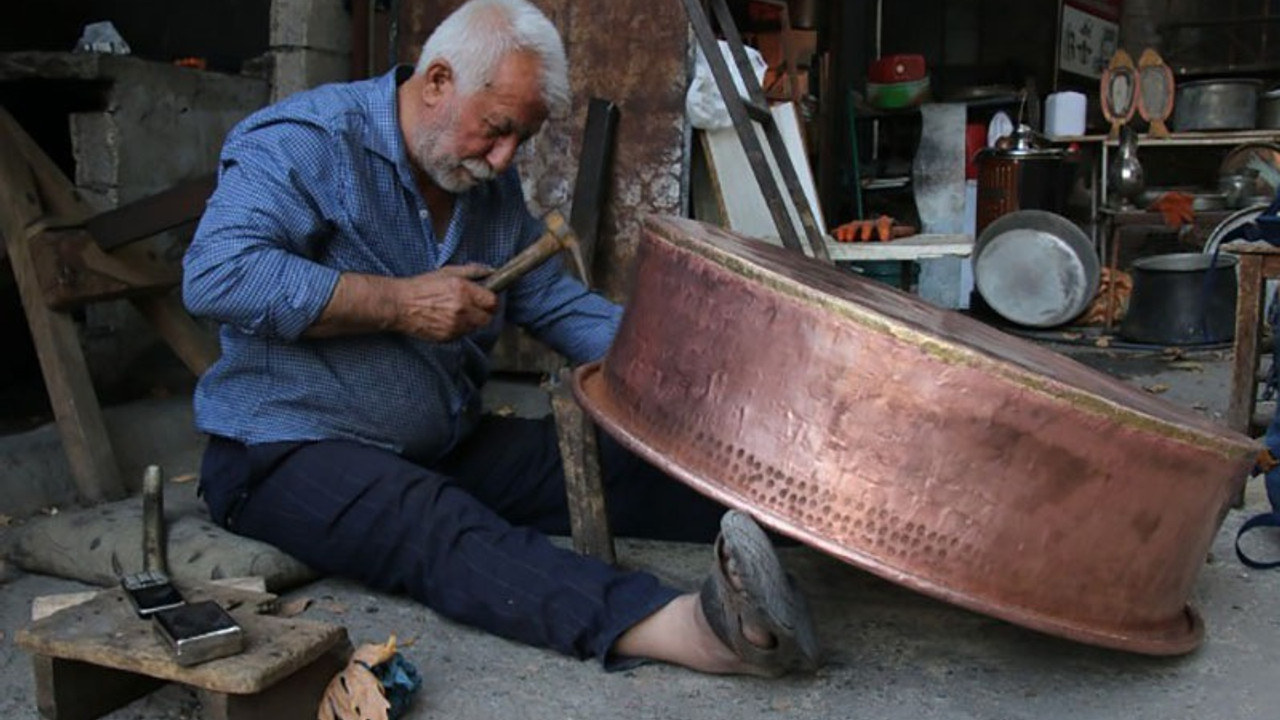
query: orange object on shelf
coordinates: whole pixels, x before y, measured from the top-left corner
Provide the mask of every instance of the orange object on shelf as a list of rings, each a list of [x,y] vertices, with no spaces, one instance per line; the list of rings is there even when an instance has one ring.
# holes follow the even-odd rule
[[[1161,213],[1166,224],[1174,228],[1193,223],[1195,218],[1193,207],[1194,197],[1186,192],[1170,191],[1164,193],[1149,206],[1149,210],[1157,211]]]
[[[184,67],[201,70],[207,70],[207,59],[200,57],[186,57],[174,59],[173,64],[180,67]]]
[[[896,224],[891,216],[882,215],[874,220],[854,220],[836,227],[832,231],[832,236],[839,242],[863,242],[875,240],[886,242],[891,240],[916,234],[916,228],[910,226]]]

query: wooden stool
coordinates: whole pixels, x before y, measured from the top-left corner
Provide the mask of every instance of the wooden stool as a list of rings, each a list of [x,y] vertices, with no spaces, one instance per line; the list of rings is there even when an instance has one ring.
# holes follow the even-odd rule
[[[1280,278],[1280,248],[1265,242],[1251,242],[1235,241],[1221,246],[1221,250],[1234,254],[1239,258],[1238,277],[1238,291],[1233,349],[1234,353],[1227,421],[1230,427],[1250,435],[1259,427],[1265,428],[1266,422],[1257,422],[1254,417],[1257,399],[1256,385],[1259,360],[1259,341],[1261,324],[1266,320],[1263,316],[1265,279]]]
[[[52,720],[85,720],[97,718],[155,690],[166,682],[176,682],[197,689],[208,720],[313,720],[328,682],[345,666],[352,649],[345,629],[338,625],[258,614],[259,604],[272,596],[229,588],[204,586],[182,591],[189,601],[216,600],[227,609],[246,634],[246,649],[240,654],[187,668],[177,665],[148,622],[137,617],[122,589],[106,590],[87,602],[58,611],[18,632],[15,644],[34,655],[37,701],[41,715]]]

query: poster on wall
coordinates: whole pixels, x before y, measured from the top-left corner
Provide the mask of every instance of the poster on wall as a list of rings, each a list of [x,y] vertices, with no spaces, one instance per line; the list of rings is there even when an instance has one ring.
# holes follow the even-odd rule
[[[1059,43],[1059,70],[1095,79],[1100,78],[1119,42],[1120,0],[1068,0],[1063,3]]]

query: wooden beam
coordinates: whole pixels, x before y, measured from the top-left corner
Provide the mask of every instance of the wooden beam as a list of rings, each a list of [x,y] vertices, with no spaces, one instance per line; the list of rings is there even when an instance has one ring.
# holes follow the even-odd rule
[[[573,396],[570,369],[562,369],[550,384],[551,402],[556,426],[558,443],[561,454],[574,549],[580,553],[599,559],[609,564],[616,563],[616,554],[607,509],[607,499],[603,488],[595,426]]]
[[[173,294],[164,295],[133,299],[133,304],[153,326],[183,363],[199,378],[219,357],[220,349],[216,337],[196,322]]]
[[[108,437],[74,322],[68,315],[51,310],[45,304],[32,251],[29,231],[45,214],[32,168],[23,159],[19,141],[26,136],[7,113],[0,108],[0,232],[3,236],[62,440],[79,494],[84,501],[93,502],[123,497],[126,493]]]

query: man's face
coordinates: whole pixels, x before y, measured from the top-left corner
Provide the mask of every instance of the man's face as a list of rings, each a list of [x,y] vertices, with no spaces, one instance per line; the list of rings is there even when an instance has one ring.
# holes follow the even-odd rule
[[[540,95],[540,65],[535,55],[524,53],[512,53],[499,63],[490,82],[468,96],[459,95],[454,84],[450,81],[435,110],[413,129],[409,151],[414,161],[437,186],[451,193],[463,193],[478,183],[496,176],[510,166],[520,144],[539,130],[547,114]]]

